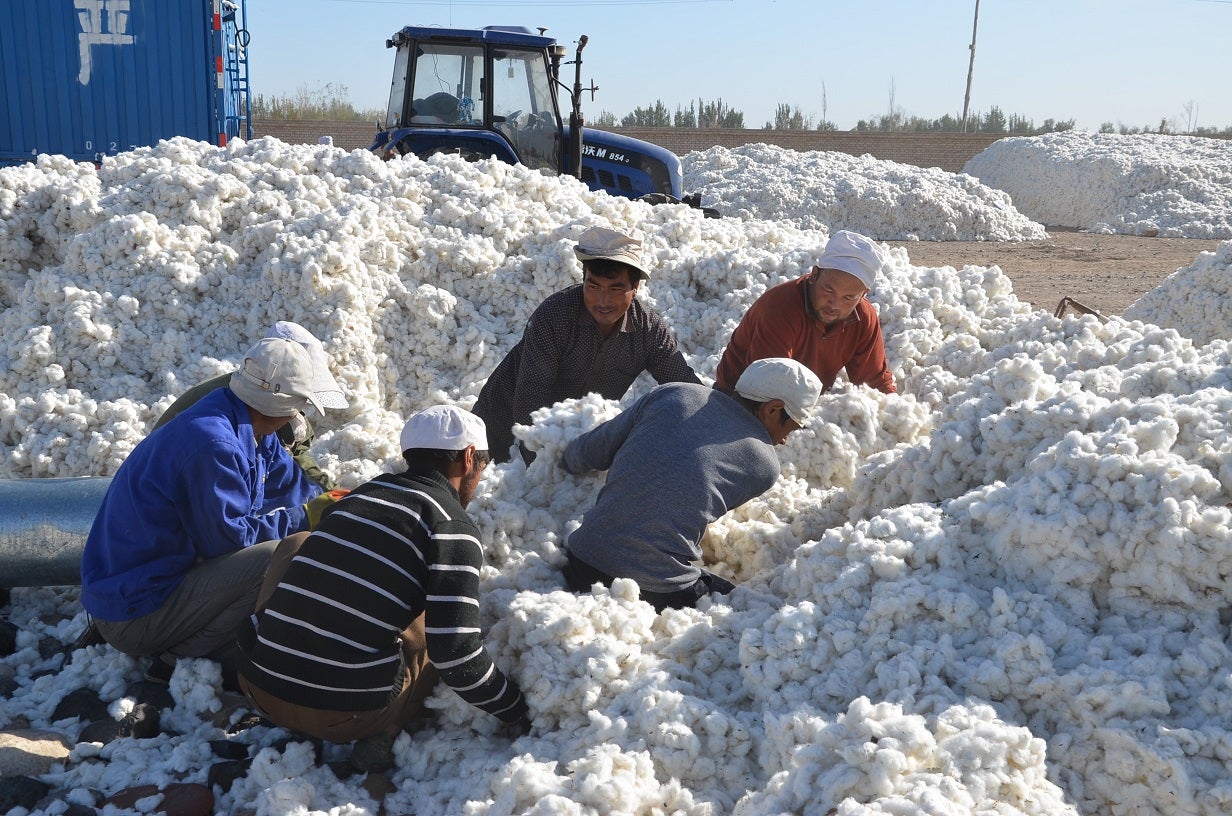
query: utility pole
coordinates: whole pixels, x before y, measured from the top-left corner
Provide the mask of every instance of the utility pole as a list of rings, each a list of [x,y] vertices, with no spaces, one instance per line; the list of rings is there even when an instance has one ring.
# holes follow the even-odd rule
[[[964,101],[962,123],[962,132],[967,132],[968,113],[976,46],[976,33],[978,26],[978,22],[979,0],[976,0],[971,43],[969,47],[970,53],[970,57]]]

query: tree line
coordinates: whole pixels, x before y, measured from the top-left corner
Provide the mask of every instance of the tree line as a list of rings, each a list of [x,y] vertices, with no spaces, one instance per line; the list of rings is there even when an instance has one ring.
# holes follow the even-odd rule
[[[1100,133],[1118,133],[1123,135],[1152,133],[1159,134],[1184,135],[1212,138],[1232,139],[1232,126],[1221,128],[1215,127],[1197,126],[1191,129],[1180,129],[1174,121],[1163,118],[1158,126],[1149,126],[1133,127],[1120,123],[1105,122],[1101,124]]]
[[[1038,126],[1030,117],[1005,113],[996,105],[986,111],[969,114],[964,123],[962,117],[948,114],[932,119],[907,114],[893,104],[893,94],[886,113],[859,120],[854,130],[858,132],[960,132],[1014,135],[1034,135],[1075,129],[1075,119],[1058,120],[1047,118]],[[744,112],[733,108],[720,98],[708,101],[699,98],[671,109],[660,99],[622,116],[604,110],[587,121],[589,125],[600,128],[623,127],[709,129],[757,129],[746,124]],[[383,110],[358,110],[350,103],[347,86],[330,83],[315,89],[302,86],[292,95],[256,95],[251,98],[253,119],[347,121],[370,121],[383,117]],[[1223,128],[1198,126],[1196,122],[1196,105],[1192,102],[1185,105],[1185,121],[1162,117],[1158,125],[1135,127],[1120,123],[1104,122],[1099,132],[1127,134],[1151,133],[1202,136],[1212,138],[1232,138],[1232,126]],[[840,129],[825,116],[825,94],[822,88],[823,111],[820,116],[804,113],[799,106],[783,103],[777,105],[773,119],[765,122],[760,129],[782,131],[836,131]]]
[[[274,95],[256,94],[251,97],[251,115],[253,119],[265,119],[289,121],[371,121],[384,115],[380,110],[358,110],[350,103],[348,86],[329,83],[315,89],[302,85],[292,95]]]
[[[958,117],[947,115],[934,119],[908,115],[897,109],[881,115],[859,120],[855,129],[859,132],[961,132],[1029,135],[1073,129],[1076,121],[1047,119],[1038,127],[1031,119],[1015,114],[1006,114],[994,105],[988,112],[971,114],[965,123]],[[747,127],[743,112],[731,108],[721,98],[710,102],[699,100],[690,103],[687,109],[678,105],[673,112],[660,99],[619,118],[605,110],[590,123],[596,127],[727,128],[742,129]],[[798,106],[782,103],[776,106],[774,118],[761,126],[766,130],[795,130],[838,131],[836,124],[826,118],[804,113]]]
[[[1077,120],[1048,118],[1038,125],[1029,117],[1004,111],[995,105],[987,111],[970,113],[964,123],[961,115],[947,114],[933,119],[907,114],[891,104],[889,112],[858,120],[855,132],[963,132],[987,134],[1030,135],[1073,130]],[[720,99],[708,103],[700,99],[685,108],[678,106],[672,111],[660,100],[619,117],[605,109],[588,123],[599,128],[624,127],[667,128],[748,128],[743,112],[733,109]],[[1164,117],[1158,125],[1135,127],[1120,123],[1104,122],[1099,132],[1127,134],[1150,133],[1198,136],[1212,138],[1232,138],[1232,126],[1221,127],[1198,126],[1188,105],[1185,121]],[[760,127],[766,130],[839,131],[835,123],[825,117],[805,113],[796,105],[781,103],[776,106],[774,118]]]

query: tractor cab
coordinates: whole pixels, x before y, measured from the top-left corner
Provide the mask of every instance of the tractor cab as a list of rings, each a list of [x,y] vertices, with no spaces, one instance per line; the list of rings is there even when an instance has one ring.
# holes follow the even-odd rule
[[[454,33],[440,29],[403,28],[387,44],[397,49],[388,105],[382,130],[386,150],[401,155],[412,151],[423,158],[438,152],[459,152],[477,159],[494,155],[503,160],[558,172],[562,161],[563,126],[557,106],[547,55],[551,40],[522,31],[496,28]]]
[[[425,158],[438,153],[457,153],[471,159],[496,158],[552,173],[576,175],[594,189],[632,198],[653,194],[680,197],[681,168],[679,158],[665,149],[630,137],[582,128],[580,75],[581,53],[587,38],[580,38],[576,59],[579,77],[570,96],[569,125],[564,124],[559,104],[560,70],[566,51],[553,39],[522,28],[492,27],[476,30],[406,26],[387,41],[387,47],[396,49],[388,106],[371,149],[387,159],[412,154]]]

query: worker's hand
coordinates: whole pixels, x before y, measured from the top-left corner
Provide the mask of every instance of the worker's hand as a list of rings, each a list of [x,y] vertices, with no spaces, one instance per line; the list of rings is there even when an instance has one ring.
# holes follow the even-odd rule
[[[288,425],[293,442],[298,443],[304,442],[308,436],[308,423],[306,418],[302,412],[298,412],[292,416]]]
[[[331,491],[323,492],[304,505],[307,513],[309,524],[309,529],[316,529],[326,509],[334,503],[349,493],[348,489],[336,489]]]
[[[518,738],[529,734],[533,725],[532,721],[528,715],[523,715],[519,720],[513,723],[502,723],[498,730],[499,735],[510,740],[514,740]]]

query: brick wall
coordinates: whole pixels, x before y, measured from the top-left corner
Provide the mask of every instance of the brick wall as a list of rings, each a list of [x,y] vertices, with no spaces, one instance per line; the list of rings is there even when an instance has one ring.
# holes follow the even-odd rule
[[[273,136],[285,142],[293,144],[306,143],[317,143],[322,136],[331,136],[335,145],[348,150],[370,147],[377,129],[373,122],[361,122],[262,120],[254,120],[253,125],[254,137]]]
[[[663,146],[679,155],[716,146],[735,148],[747,143],[765,143],[800,151],[834,151],[858,156],[868,154],[878,159],[925,167],[937,167],[948,172],[960,172],[967,161],[1001,137],[984,134],[936,133],[882,133],[787,131],[756,129],[728,129],[696,130],[669,128],[621,128],[618,132]]]
[[[984,134],[936,133],[878,133],[717,129],[709,130],[666,128],[615,128],[614,131],[660,145],[680,155],[717,146],[732,148],[748,143],[768,143],[799,151],[832,151],[858,155],[870,154],[875,158],[923,167],[937,167],[948,172],[960,172],[967,161],[1000,137]],[[363,122],[293,121],[259,120],[254,122],[254,136],[272,135],[287,143],[315,143],[324,135],[331,136],[335,145],[346,149],[367,148],[376,132],[375,124]]]

